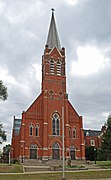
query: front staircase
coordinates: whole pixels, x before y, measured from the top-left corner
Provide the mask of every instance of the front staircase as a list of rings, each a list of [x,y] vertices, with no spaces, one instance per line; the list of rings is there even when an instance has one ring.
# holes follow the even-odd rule
[[[23,166],[23,170],[24,174],[26,172],[37,172],[40,171],[38,172],[45,171],[51,171],[52,170],[51,167],[47,166]]]
[[[51,171],[60,170],[61,172],[62,168],[62,162],[63,164],[62,160],[46,160],[42,161],[44,160],[32,159],[25,159],[23,163],[23,171],[26,172],[30,172],[45,171]],[[84,166],[84,167],[86,166],[86,162],[83,160],[72,160],[71,163],[71,165],[80,166]],[[67,160],[65,160],[65,166],[67,166]]]
[[[23,165],[30,166],[62,166],[62,160],[46,160],[32,159],[25,159],[23,163]],[[83,165],[84,164],[85,166],[86,162],[85,160],[71,160],[71,165]],[[65,164],[67,167],[67,160],[65,160]]]
[[[62,160],[47,160],[49,161],[46,160],[42,161],[44,160],[32,159],[25,159],[23,165],[23,171],[26,172],[30,172],[45,171],[53,171],[54,169],[54,167],[62,167]]]

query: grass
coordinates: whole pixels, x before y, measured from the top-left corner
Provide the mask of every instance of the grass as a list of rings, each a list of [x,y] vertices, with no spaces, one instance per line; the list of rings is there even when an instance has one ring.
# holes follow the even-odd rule
[[[6,164],[0,164],[0,173],[22,173],[23,172],[22,167],[22,165],[18,164],[10,164],[12,165]]]
[[[67,166],[65,167],[70,169],[71,168],[75,169],[74,168],[78,169],[76,168],[85,168],[85,166],[81,165],[82,166],[73,165],[71,166]]]
[[[111,161],[96,161],[96,164],[102,167],[107,168],[111,168]]]
[[[38,173],[26,174],[10,174],[12,173],[22,173],[22,165],[18,164],[10,164],[12,165],[4,164],[0,164],[0,173],[3,173],[4,171],[4,174],[0,174],[0,179],[5,180],[37,180],[61,180],[62,178],[62,173],[57,172],[51,173],[50,174],[46,172],[47,173],[36,174]],[[75,172],[69,172],[65,173],[66,180],[81,179],[96,179],[103,178],[103,179],[107,178],[111,178],[111,170],[105,170],[101,171],[99,170],[97,171],[87,171],[81,172],[83,171]],[[111,161],[97,161],[97,165],[107,168],[111,168]],[[9,174],[5,174],[5,173],[9,173]],[[75,165],[73,168],[75,167],[76,169]]]
[[[1,175],[0,174],[0,179],[5,180],[16,180],[14,179],[19,180],[36,180],[34,179],[39,180],[61,180],[62,178],[62,173],[50,173],[52,174],[44,173],[46,174],[42,173],[44,174],[12,174],[14,175],[10,174],[6,175],[7,174]],[[111,178],[111,170],[105,170],[103,171],[92,171],[80,172],[82,171],[78,172],[75,172],[65,173],[66,180],[82,179],[92,179],[107,178]]]

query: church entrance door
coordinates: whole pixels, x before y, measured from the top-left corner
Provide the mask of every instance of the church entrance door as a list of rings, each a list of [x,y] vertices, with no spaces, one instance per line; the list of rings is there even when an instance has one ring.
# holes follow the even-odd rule
[[[55,160],[60,159],[60,151],[58,143],[54,143],[52,147],[52,159],[57,159]]]
[[[30,149],[30,159],[37,159],[37,145],[35,144],[31,144]]]
[[[71,160],[75,160],[75,150],[74,146],[71,146],[70,149],[70,154]]]

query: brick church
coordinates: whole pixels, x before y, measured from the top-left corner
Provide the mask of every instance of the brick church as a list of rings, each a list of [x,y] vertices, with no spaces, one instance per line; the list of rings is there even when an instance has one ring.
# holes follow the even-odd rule
[[[63,134],[62,122],[64,122],[64,133],[65,159],[71,157],[72,160],[77,159],[85,159],[84,132],[82,122],[82,116],[79,116],[78,114],[68,99],[68,95],[66,91],[66,75],[65,48],[63,47],[61,48],[60,42],[55,22],[54,11],[52,10],[51,20],[48,34],[47,43],[46,42],[44,53],[42,57],[42,87],[41,93],[27,110],[23,111],[21,119],[14,118],[12,134],[11,157],[13,160],[17,160],[32,159],[40,159],[44,160],[57,159],[62,159],[62,132]]]

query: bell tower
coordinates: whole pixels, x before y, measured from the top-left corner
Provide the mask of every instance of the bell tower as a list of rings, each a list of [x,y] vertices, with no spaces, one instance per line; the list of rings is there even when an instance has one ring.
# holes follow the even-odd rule
[[[42,57],[42,92],[48,91],[49,93],[56,94],[66,94],[66,83],[65,66],[65,48],[61,48],[60,42],[56,26],[54,15],[54,9],[52,9],[52,13],[50,25],[48,35],[47,42],[45,47],[44,54]]]

